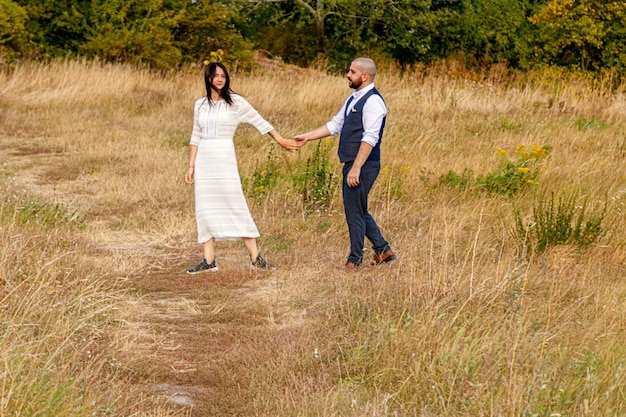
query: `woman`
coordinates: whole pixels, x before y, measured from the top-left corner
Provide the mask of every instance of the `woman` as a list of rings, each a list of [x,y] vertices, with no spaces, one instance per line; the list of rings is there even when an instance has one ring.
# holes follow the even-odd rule
[[[190,144],[189,164],[185,178],[187,184],[194,184],[198,242],[203,245],[204,259],[195,267],[186,271],[191,274],[218,270],[215,261],[215,241],[242,239],[252,261],[252,268],[275,269],[258,252],[256,242],[259,232],[252,218],[244,196],[239,175],[233,139],[237,126],[241,123],[250,123],[262,134],[269,133],[276,142],[287,150],[297,150],[297,145],[294,141],[284,138],[242,97],[234,93],[230,88],[230,77],[224,65],[213,61],[207,67],[204,74],[207,96],[197,100],[194,106],[194,121]]]

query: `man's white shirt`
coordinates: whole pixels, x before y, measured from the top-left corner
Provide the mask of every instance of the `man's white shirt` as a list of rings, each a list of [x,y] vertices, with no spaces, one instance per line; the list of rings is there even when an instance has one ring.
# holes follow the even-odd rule
[[[368,99],[363,108],[363,136],[361,140],[375,147],[379,140],[383,120],[387,113],[387,108],[382,98],[378,94],[374,94]],[[348,113],[353,111],[356,104],[366,93],[375,88],[374,84],[370,84],[364,88],[355,92],[347,98],[341,109],[326,125],[331,135],[336,135],[341,132],[345,119]],[[348,102],[352,96],[353,98],[349,105],[347,109]]]

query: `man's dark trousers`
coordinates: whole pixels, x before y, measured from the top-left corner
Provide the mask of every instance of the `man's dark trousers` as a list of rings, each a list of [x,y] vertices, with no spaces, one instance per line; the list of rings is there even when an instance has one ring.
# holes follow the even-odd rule
[[[368,195],[380,171],[380,161],[372,160],[367,160],[361,169],[359,186],[353,187],[349,187],[346,180],[348,173],[352,167],[353,162],[345,163],[343,169],[343,178],[342,191],[345,215],[348,227],[350,238],[350,252],[348,260],[357,265],[361,264],[363,260],[363,250],[365,236],[372,244],[373,248],[376,253],[381,253],[391,248],[388,243],[383,237],[377,224],[368,211]]]

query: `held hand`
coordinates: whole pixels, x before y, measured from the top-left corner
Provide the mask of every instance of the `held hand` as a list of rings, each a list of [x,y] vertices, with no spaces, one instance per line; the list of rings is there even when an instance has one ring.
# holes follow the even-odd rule
[[[276,140],[278,144],[288,151],[297,151],[299,148],[298,144],[292,140],[283,138],[282,136],[279,136]]]
[[[306,142],[307,144],[307,139],[303,136],[305,135],[297,135],[293,137],[292,140],[297,144],[298,148],[301,148]]]
[[[331,135],[329,129],[325,123],[324,125],[304,133],[297,135],[292,138],[298,145],[299,148],[303,146],[305,143],[326,137]]]

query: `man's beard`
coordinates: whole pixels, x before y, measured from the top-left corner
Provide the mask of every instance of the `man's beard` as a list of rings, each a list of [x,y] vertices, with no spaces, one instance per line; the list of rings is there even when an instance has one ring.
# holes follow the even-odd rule
[[[360,79],[357,79],[353,80],[349,80],[349,86],[354,89],[358,89],[362,84],[362,80]]]

